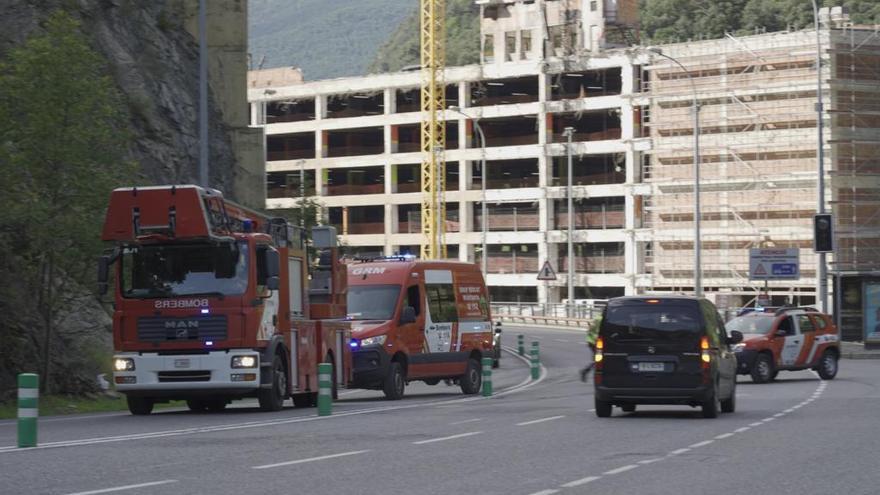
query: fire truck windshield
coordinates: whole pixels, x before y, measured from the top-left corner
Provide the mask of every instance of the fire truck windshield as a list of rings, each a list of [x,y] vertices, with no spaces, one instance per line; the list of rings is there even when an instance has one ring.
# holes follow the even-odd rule
[[[248,248],[246,243],[241,242],[233,244],[193,244],[134,246],[126,247],[121,258],[122,293],[125,298],[152,298],[203,295],[239,295],[245,292],[248,284]]]
[[[347,299],[348,318],[356,320],[390,320],[393,316],[399,294],[401,289],[400,285],[385,285],[353,286],[349,285]]]

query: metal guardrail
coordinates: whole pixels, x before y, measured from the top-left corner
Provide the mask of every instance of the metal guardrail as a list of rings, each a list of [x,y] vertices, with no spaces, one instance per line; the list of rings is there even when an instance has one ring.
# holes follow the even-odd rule
[[[491,307],[493,318],[503,322],[527,324],[564,326],[582,328],[586,330],[590,322],[601,314],[604,305],[596,304],[537,303],[492,303]]]

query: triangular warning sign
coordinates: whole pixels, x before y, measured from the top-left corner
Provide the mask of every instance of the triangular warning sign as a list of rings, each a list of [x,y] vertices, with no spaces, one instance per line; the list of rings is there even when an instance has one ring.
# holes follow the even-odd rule
[[[540,280],[555,280],[557,279],[556,275],[549,262],[546,260],[538,274],[537,279]]]
[[[754,274],[757,275],[767,275],[766,269],[765,269],[763,264],[759,263],[755,269]]]

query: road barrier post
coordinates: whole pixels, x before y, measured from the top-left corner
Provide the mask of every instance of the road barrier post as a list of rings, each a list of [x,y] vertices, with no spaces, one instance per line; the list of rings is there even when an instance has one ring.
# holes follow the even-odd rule
[[[519,334],[517,338],[518,344],[518,353],[521,357],[525,355],[524,344],[524,336],[523,334]]]
[[[492,380],[492,367],[493,359],[489,357],[482,357],[482,395],[485,397],[490,397],[493,391]]]
[[[319,416],[328,416],[332,414],[332,395],[333,365],[330,363],[320,363],[318,366],[318,397],[317,404]]]
[[[18,440],[18,447],[37,447],[37,440],[38,403],[39,387],[38,374],[28,373],[22,373],[17,376],[18,386],[18,428],[17,432]]]
[[[530,354],[531,360],[530,364],[531,368],[531,379],[538,379],[540,375],[539,345],[538,341],[533,341],[531,344]]]

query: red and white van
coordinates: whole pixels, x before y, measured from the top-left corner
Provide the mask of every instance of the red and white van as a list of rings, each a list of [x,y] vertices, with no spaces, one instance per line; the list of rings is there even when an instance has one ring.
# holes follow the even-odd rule
[[[481,385],[481,357],[493,357],[493,333],[487,291],[480,269],[476,264],[451,261],[422,261],[400,256],[365,262],[355,262],[348,265],[348,318],[353,321],[351,346],[353,365],[353,386],[357,388],[382,389],[388,399],[396,400],[403,396],[406,383],[419,379],[432,386],[445,379],[457,381],[465,394],[477,394]]]
[[[754,382],[761,383],[772,381],[780,370],[794,370],[813,369],[825,380],[833,379],[837,375],[840,352],[840,343],[837,329],[829,315],[816,311],[811,308],[781,308],[773,312],[752,312],[735,318],[726,323],[727,331],[736,330],[744,334],[744,341],[734,346],[734,350],[737,356],[739,374],[750,374]]]

